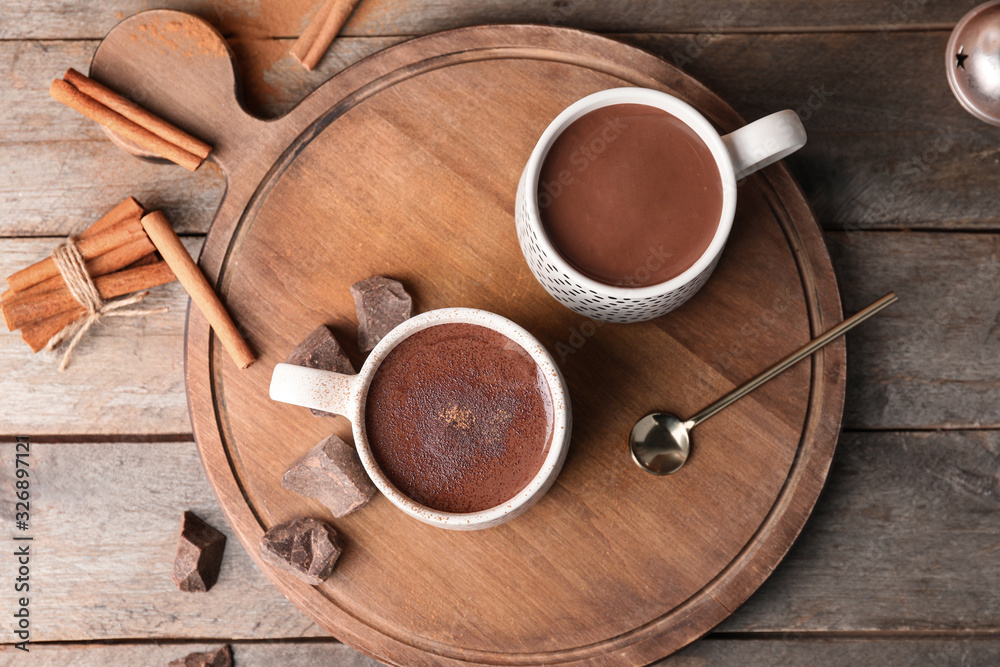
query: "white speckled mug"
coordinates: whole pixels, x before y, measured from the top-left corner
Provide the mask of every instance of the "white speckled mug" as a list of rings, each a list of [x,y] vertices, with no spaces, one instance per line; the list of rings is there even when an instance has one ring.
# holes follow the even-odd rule
[[[386,335],[372,351],[357,375],[346,375],[280,363],[275,366],[270,387],[270,397],[275,400],[343,415],[351,421],[355,444],[362,464],[378,489],[395,505],[412,517],[438,527],[457,530],[476,530],[498,525],[523,513],[545,494],[554,482],[564,463],[571,433],[571,407],[563,376],[545,347],[524,329],[506,318],[483,310],[464,308],[448,308],[427,312],[409,319]],[[479,512],[463,513],[442,512],[417,503],[397,489],[379,467],[370,448],[366,432],[365,408],[368,389],[381,363],[398,344],[414,333],[434,326],[448,323],[464,323],[482,326],[494,330],[516,343],[530,355],[546,380],[552,404],[552,433],[548,451],[539,470],[527,485],[512,498],[502,504]]]
[[[660,316],[680,306],[704,285],[718,262],[734,219],[738,180],[793,153],[806,143],[805,130],[796,113],[790,110],[776,112],[723,136],[692,106],[672,95],[652,89],[628,87],[600,91],[575,102],[558,115],[541,135],[522,173],[516,196],[515,215],[517,234],[522,252],[534,276],[551,296],[570,309],[589,318],[610,322],[640,322]],[[546,235],[541,219],[537,192],[543,163],[554,142],[567,127],[586,114],[599,108],[619,104],[640,104],[660,109],[678,118],[697,133],[711,151],[719,170],[723,192],[722,214],[714,237],[706,251],[683,273],[665,282],[644,287],[624,287],[605,284],[584,275],[563,258]]]

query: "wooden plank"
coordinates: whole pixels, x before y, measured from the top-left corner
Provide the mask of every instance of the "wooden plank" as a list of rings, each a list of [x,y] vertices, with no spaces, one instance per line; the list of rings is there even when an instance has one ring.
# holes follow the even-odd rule
[[[33,641],[106,640],[121,638],[192,638],[263,639],[279,637],[328,636],[281,595],[259,571],[230,529],[206,480],[195,445],[191,442],[131,443],[121,442],[93,444],[32,444],[30,452],[31,489],[29,531],[19,534],[32,536],[30,608]],[[228,536],[219,582],[207,593],[183,593],[174,586],[171,575],[182,511],[190,510]],[[0,473],[4,515],[13,518],[14,446],[9,439],[0,448],[3,464]],[[4,592],[3,600],[8,609],[13,603],[13,593]]]
[[[783,107],[799,110],[811,138],[805,149],[788,160],[825,229],[867,230],[904,227],[935,229],[1000,229],[1000,195],[993,186],[1000,163],[994,128],[975,120],[958,105],[944,83],[941,61],[947,31],[891,34],[719,35],[702,43],[691,35],[625,35],[620,37],[680,65],[730,102],[744,117],[755,118]],[[0,119],[0,160],[12,167],[0,186],[0,236],[62,234],[128,193],[160,203],[183,232],[205,232],[224,189],[222,177],[211,163],[193,175],[173,166],[141,163],[116,150],[93,123],[48,98],[48,83],[68,66],[86,68],[97,42],[0,42],[0,60],[12,62],[0,88],[0,102],[8,112]],[[286,57],[289,40],[232,39],[250,109],[266,118],[282,114],[335,72],[367,55],[399,41],[395,38],[339,39],[318,70],[310,74]],[[690,63],[685,60],[692,44],[702,49]],[[906,68],[881,67],[885,62],[906,62]],[[747,63],[736,71],[730,63]]]
[[[1000,281],[1000,234],[856,233],[827,233],[826,238],[834,261],[846,313],[853,313],[890,290],[896,290],[901,302],[848,335],[848,380],[844,428],[952,428],[964,426],[997,428],[1000,424],[1000,304],[996,298]]]
[[[1000,329],[995,291],[1000,277],[1000,254],[997,234],[862,233],[827,233],[847,313],[854,312],[892,288],[900,294],[901,302],[848,336],[848,377],[845,427],[853,429],[1000,427]],[[39,355],[32,356],[17,334],[0,333],[0,364],[10,381],[0,387],[0,401],[9,408],[0,412],[0,433],[188,433],[190,428],[182,378],[182,346],[186,298],[177,284],[155,289],[148,302],[172,308],[166,315],[112,322],[98,327],[81,346],[70,368],[61,374]],[[0,239],[0,275],[6,275],[49,254],[56,239]],[[747,354],[760,336],[759,328],[750,327],[745,338],[733,341],[728,352],[737,357]],[[732,363],[726,356],[715,361],[724,370]],[[190,249],[196,252],[200,242],[189,238]]]
[[[728,639],[709,636],[674,655],[656,663],[654,667],[701,667],[705,665],[767,665],[771,667],[843,667],[849,665],[878,665],[882,667],[908,667],[919,664],[950,665],[984,665],[1000,663],[1000,639],[989,637],[975,637],[952,639],[916,638],[896,638],[830,639],[783,636],[756,639]],[[160,645],[138,644],[92,645],[57,644],[32,646],[30,663],[36,667],[105,667],[109,665],[161,665],[192,652],[214,650],[222,644],[169,643]],[[236,667],[269,667],[278,664],[288,667],[311,667],[322,664],[344,667],[371,667],[381,664],[341,644],[332,642],[310,642],[306,643],[272,642],[253,643],[231,642]],[[0,647],[0,665],[16,666],[24,659],[8,645]]]
[[[794,635],[780,635],[773,637],[746,639],[726,639],[709,636],[665,660],[656,663],[655,667],[701,667],[705,665],[766,665],[770,667],[848,667],[852,665],[877,665],[881,667],[911,667],[915,665],[977,665],[996,664],[1000,657],[1000,640],[990,637],[976,637],[952,639],[870,638],[801,638]]]
[[[971,631],[996,633],[1000,628],[1000,594],[994,582],[1000,581],[1000,511],[1000,431],[963,431],[959,432],[848,433],[843,435],[824,491],[800,537],[776,571],[752,598],[717,630],[746,632],[859,631]]]
[[[125,197],[134,196],[148,208],[164,210],[181,233],[204,230],[209,226],[224,188],[224,180],[217,166],[208,161],[194,174],[175,165],[154,163],[134,158],[126,154],[101,135],[92,139],[18,143],[0,143],[0,163],[11,166],[0,186],[0,201],[4,204],[0,217],[0,236],[62,236],[80,231]]]
[[[165,665],[190,653],[216,650],[222,645],[222,641],[216,643],[193,643],[173,642],[162,644],[118,644],[112,645],[64,644],[30,645],[30,658],[8,645],[0,645],[0,665],[14,667],[27,661],[34,667],[64,667],[71,664],[75,667],[106,667],[110,665]],[[315,643],[268,642],[256,643],[229,642],[233,653],[233,664],[237,667],[272,667],[277,664],[286,667],[313,667],[319,664],[341,667],[376,667],[382,664],[340,643],[330,641]]]
[[[821,10],[811,3],[789,3],[776,0],[730,2],[726,0],[674,3],[641,0],[618,6],[611,12],[602,0],[561,0],[557,2],[533,2],[529,0],[510,0],[503,2],[469,2],[461,0],[366,0],[344,29],[349,35],[415,35],[464,26],[491,23],[533,23],[570,26],[597,31],[630,32],[726,32],[744,30],[822,30],[837,27],[861,27],[872,30],[893,30],[904,27],[954,24],[969,8],[969,3],[957,2],[872,3],[859,0],[825,3]],[[8,4],[0,39],[36,38],[40,39],[91,38],[103,36],[119,20],[149,7],[143,0],[79,4],[63,0],[16,0]],[[318,4],[312,0],[256,2],[252,0],[228,0],[213,3],[208,0],[166,0],[157,4],[158,8],[187,10],[214,22],[225,34],[255,34],[276,37],[294,37],[303,29]]]
[[[138,638],[293,638],[324,635],[262,576],[231,532],[209,488],[193,442],[31,445],[32,494],[30,533],[39,552],[30,574],[38,585],[31,606],[36,641],[99,640]],[[842,439],[827,486],[804,532],[783,563],[761,589],[718,630],[774,634],[762,645],[781,647],[782,641],[799,642],[801,632],[960,632],[994,633],[1000,632],[1000,596],[990,582],[1000,581],[1000,561],[996,558],[1000,520],[996,502],[1000,494],[1000,432],[967,432],[846,434]],[[180,593],[174,588],[169,575],[182,510],[191,509],[229,536],[219,583],[206,595]],[[4,512],[11,512],[12,445],[0,444],[0,489],[4,489]],[[694,656],[703,655],[700,642],[691,650]],[[1,597],[9,609],[12,592]]]
[[[188,297],[177,282],[152,289],[143,304],[151,308],[168,306],[169,313],[136,318],[111,318],[96,324],[78,346],[66,372],[57,371],[59,356],[40,353],[33,355],[18,333],[0,332],[0,368],[4,369],[4,381],[0,387],[0,434],[130,433],[189,433],[191,429],[183,383],[183,333]],[[4,239],[0,242],[0,275],[5,276],[48,255],[59,240],[52,238]],[[186,246],[193,254],[200,251],[202,238],[186,238]]]

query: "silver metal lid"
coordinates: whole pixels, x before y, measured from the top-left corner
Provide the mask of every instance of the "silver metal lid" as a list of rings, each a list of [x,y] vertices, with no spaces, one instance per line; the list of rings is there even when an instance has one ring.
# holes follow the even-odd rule
[[[974,8],[960,20],[951,34],[946,51],[945,63],[949,84],[956,98],[971,114],[988,123],[1000,126],[1000,0],[992,0]]]

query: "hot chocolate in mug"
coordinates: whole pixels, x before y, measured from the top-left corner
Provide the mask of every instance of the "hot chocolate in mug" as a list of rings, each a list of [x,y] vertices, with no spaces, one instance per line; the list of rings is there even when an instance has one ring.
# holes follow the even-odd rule
[[[571,432],[571,407],[563,376],[544,346],[523,328],[502,316],[478,309],[446,308],[417,315],[393,329],[375,347],[356,376],[279,363],[274,369],[270,389],[271,399],[345,416],[352,424],[354,441],[361,463],[378,489],[397,507],[420,521],[446,529],[473,530],[494,526],[516,517],[537,502],[553,484],[565,460]]]

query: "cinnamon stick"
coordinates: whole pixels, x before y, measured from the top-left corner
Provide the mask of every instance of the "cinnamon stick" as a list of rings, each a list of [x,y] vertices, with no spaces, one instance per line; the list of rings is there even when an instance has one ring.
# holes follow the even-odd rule
[[[23,341],[36,353],[45,348],[51,338],[61,331],[65,327],[80,317],[86,314],[86,310],[82,306],[41,320],[31,322],[21,327],[20,334]]]
[[[323,57],[359,2],[359,0],[327,0],[310,23],[290,49],[290,54],[308,70],[312,71]]]
[[[199,157],[203,160],[210,154],[212,147],[183,131],[96,81],[86,76],[71,67],[62,77],[81,92],[143,128],[186,151]]]
[[[311,71],[312,68],[305,65],[303,61],[310,48],[315,42],[327,19],[333,6],[339,0],[326,0],[319,8],[316,14],[309,23],[302,33],[295,41],[290,48],[289,52],[296,61],[303,65],[306,69]]]
[[[2,312],[5,323],[11,332],[31,323],[55,316],[66,311],[84,309],[64,285],[58,289],[45,294],[42,298],[24,300],[11,303],[3,303]],[[176,277],[166,262],[161,261],[147,266],[124,270],[98,277],[93,281],[102,299],[109,299],[173,281]]]
[[[79,90],[72,84],[57,78],[50,86],[50,94],[54,99],[79,112],[112,131],[135,142],[144,147],[194,172],[204,159],[176,145],[127,118]]]
[[[144,237],[145,233],[139,220],[132,218],[114,224],[92,235],[83,237],[78,240],[77,245],[84,260],[91,259],[108,251]],[[19,271],[7,278],[8,287],[15,292],[22,291],[53,276],[59,275],[59,271],[54,260],[50,257]]]
[[[153,253],[148,254],[123,268],[127,269],[136,268],[141,266],[145,266],[159,261],[156,252],[151,252]]]
[[[122,269],[155,252],[152,242],[144,235],[143,237],[114,248],[85,262],[86,269],[91,278],[106,275]],[[66,284],[60,274],[46,279],[22,291],[15,292],[3,300],[11,303],[25,299],[36,298],[40,295],[53,291]]]
[[[141,218],[142,225],[154,245],[176,276],[194,303],[206,317],[222,344],[239,368],[248,368],[255,360],[252,352],[205,276],[184,247],[169,222],[161,212],[154,211]]]
[[[142,217],[145,213],[145,211],[140,203],[134,198],[130,196],[122,202],[117,205],[96,221],[80,234],[78,238],[84,238],[93,235],[127,219],[133,218],[137,219]]]

